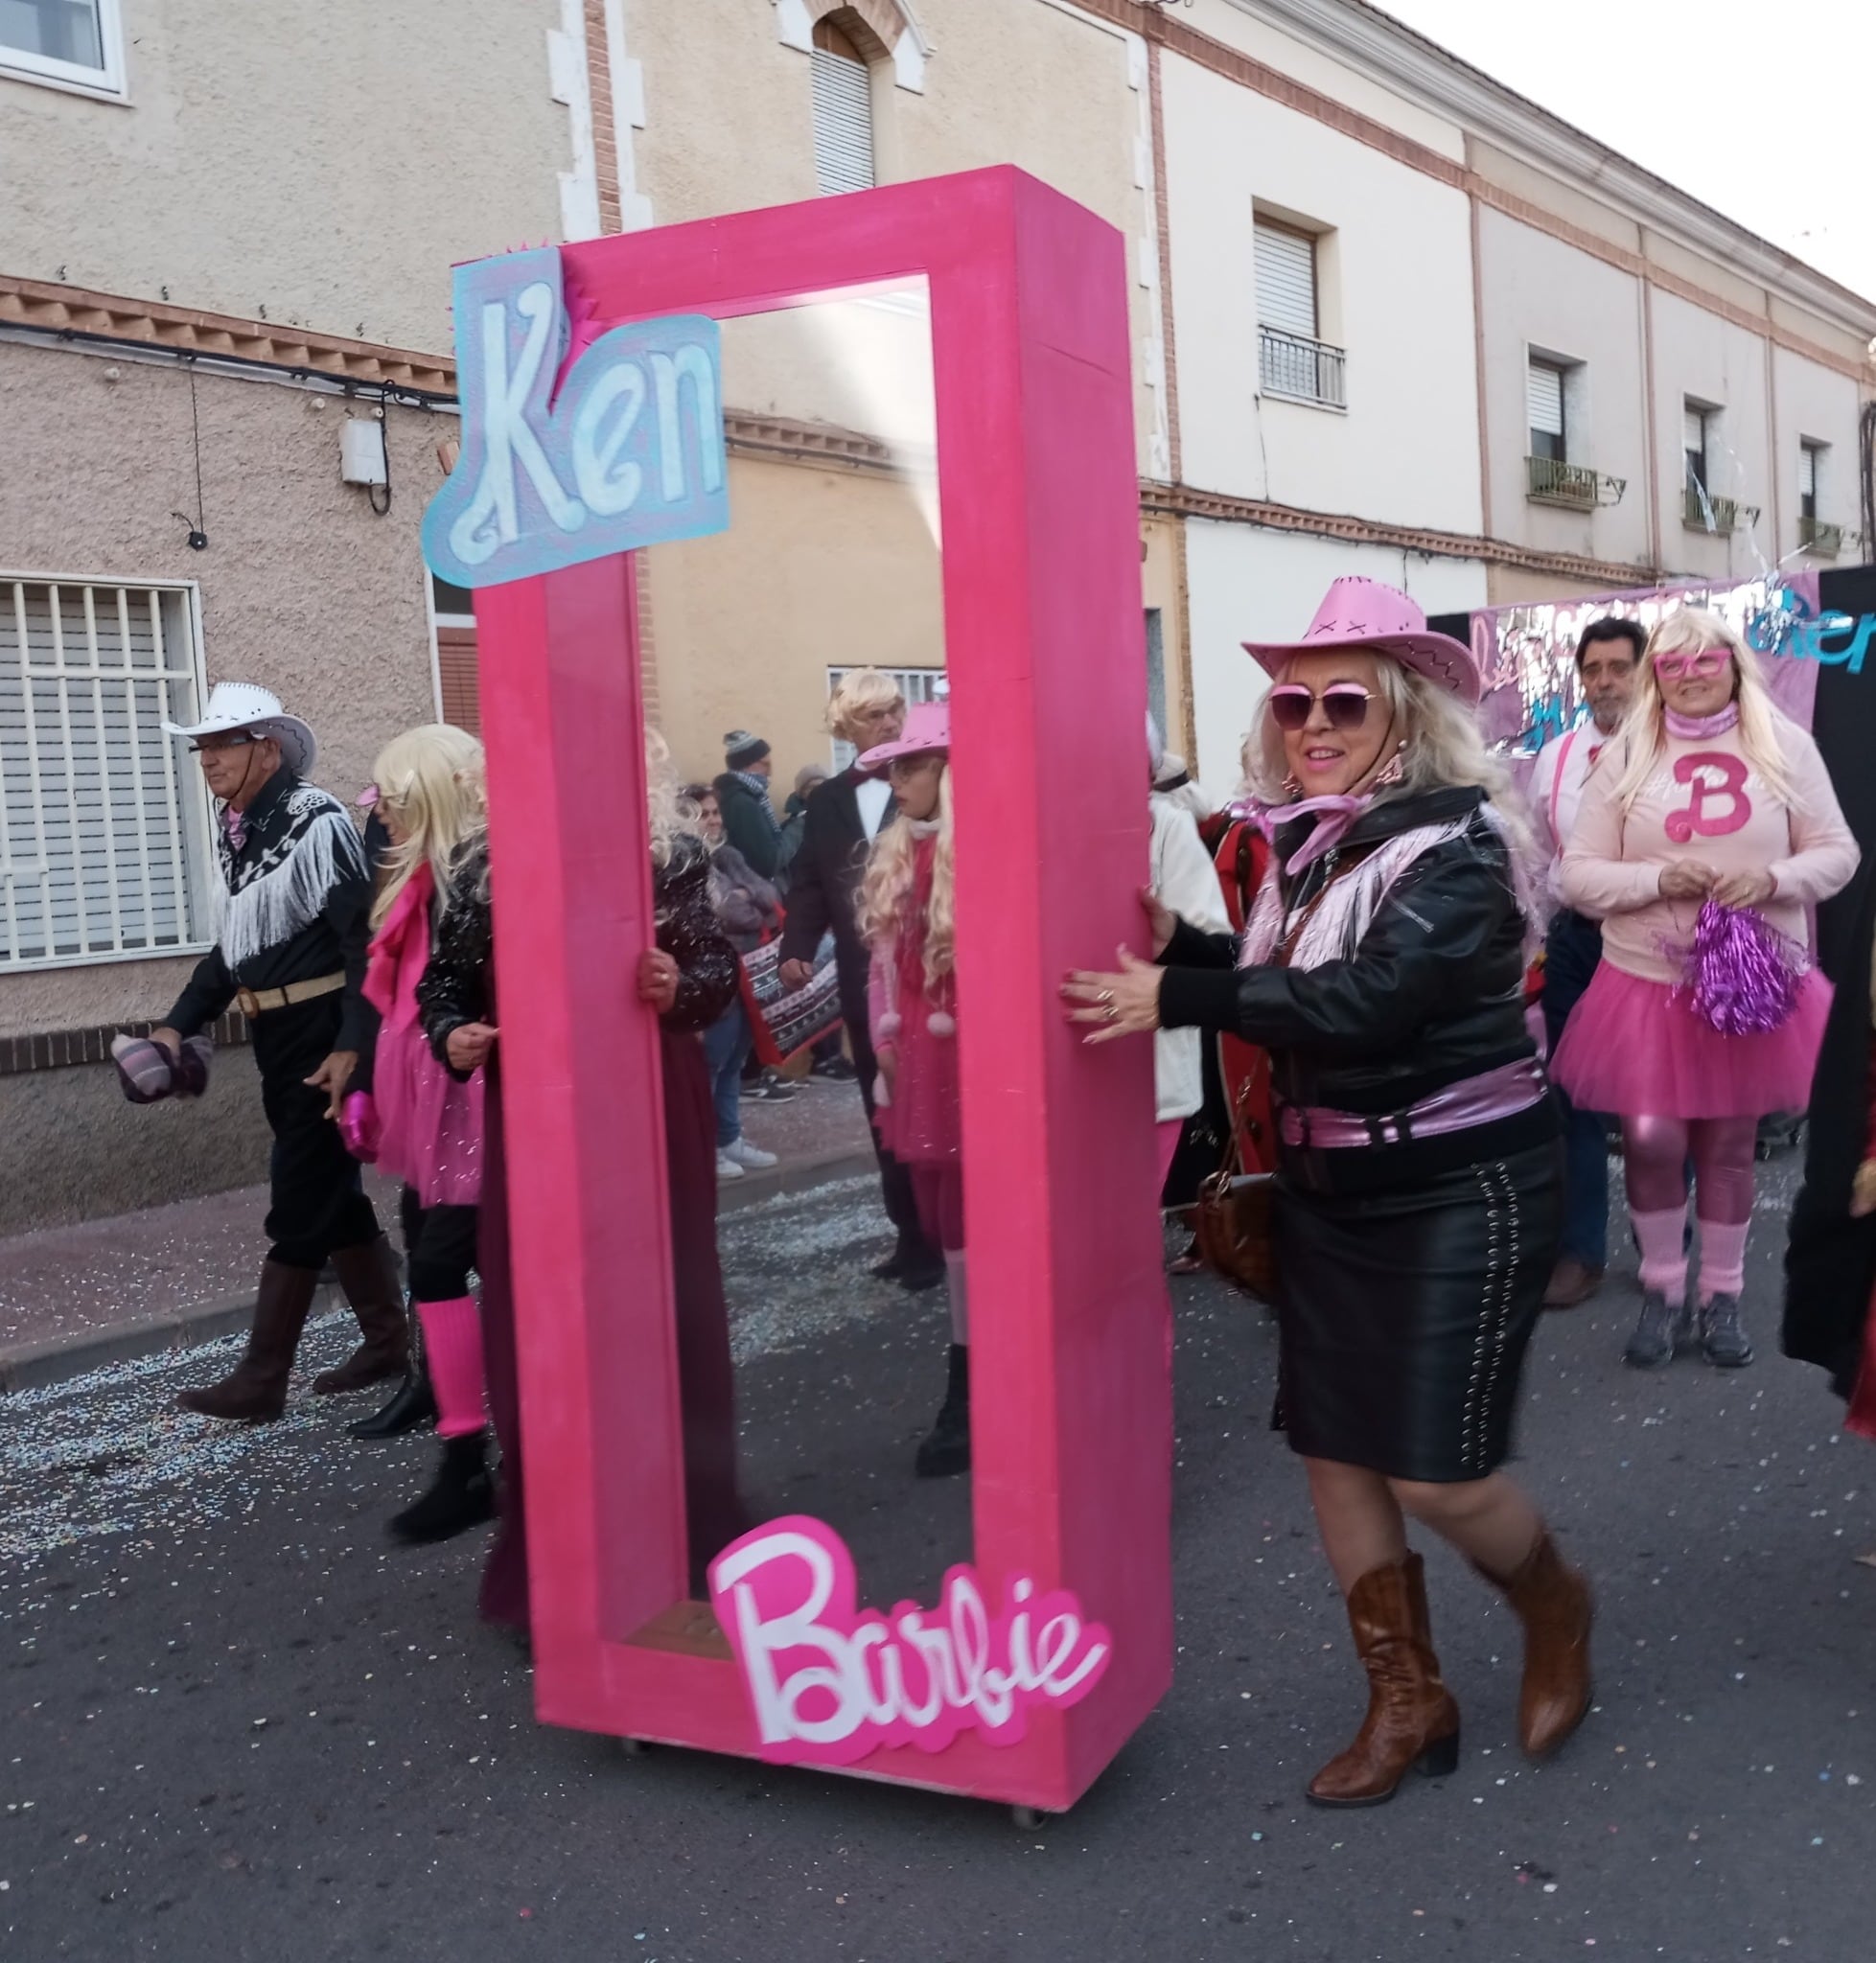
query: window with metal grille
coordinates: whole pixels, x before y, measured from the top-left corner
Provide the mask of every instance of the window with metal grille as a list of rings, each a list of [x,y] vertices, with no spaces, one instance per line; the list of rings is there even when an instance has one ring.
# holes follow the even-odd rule
[[[194,722],[201,697],[199,650],[193,589],[142,584],[66,583],[0,574],[0,970],[197,950],[209,940],[208,802],[197,774],[162,724]]]
[[[1818,514],[1818,483],[1821,473],[1821,457],[1825,445],[1805,441],[1800,444],[1799,472],[1799,498],[1801,519],[1815,521]]]
[[[871,188],[875,182],[870,73],[856,45],[832,23],[824,20],[816,24],[811,59],[815,152],[819,192],[831,195]]]
[[[90,93],[119,95],[124,92],[120,0],[0,0],[0,69],[19,76],[67,84]]]
[[[1254,264],[1259,325],[1311,339],[1319,335],[1316,271],[1316,242],[1313,237],[1259,218],[1254,223]]]
[[[1530,456],[1563,462],[1567,456],[1564,411],[1564,370],[1560,364],[1533,357],[1529,360],[1527,374],[1527,416],[1530,433]]]
[[[880,672],[898,688],[907,705],[943,700],[947,692],[946,673],[942,668],[930,669],[887,669]],[[853,746],[837,737],[831,741],[831,768],[836,774],[849,766],[858,754]],[[829,698],[847,675],[856,671],[846,667],[828,667],[827,674]]]

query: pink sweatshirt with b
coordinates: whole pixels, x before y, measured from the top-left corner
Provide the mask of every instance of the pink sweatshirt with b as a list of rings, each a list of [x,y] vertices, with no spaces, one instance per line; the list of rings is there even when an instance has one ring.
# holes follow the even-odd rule
[[[1669,949],[1691,942],[1702,902],[1667,900],[1659,893],[1662,869],[1676,860],[1696,860],[1723,875],[1743,870],[1771,872],[1775,895],[1758,910],[1769,924],[1800,945],[1809,946],[1808,910],[1847,886],[1861,856],[1814,740],[1796,725],[1781,719],[1778,726],[1793,798],[1784,803],[1750,765],[1741,750],[1738,728],[1690,739],[1668,734],[1657,766],[1625,814],[1613,795],[1626,767],[1623,742],[1610,742],[1591,772],[1563,857],[1561,884],[1570,906],[1603,921],[1603,955],[1618,971],[1652,982],[1676,982],[1680,971]]]

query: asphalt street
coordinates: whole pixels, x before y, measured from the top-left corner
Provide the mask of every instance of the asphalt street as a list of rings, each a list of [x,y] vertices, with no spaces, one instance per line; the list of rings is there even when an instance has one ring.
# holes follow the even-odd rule
[[[1631,1265],[1586,1308],[1544,1318],[1528,1367],[1520,1470],[1600,1590],[1597,1710],[1556,1762],[1534,1768],[1516,1750],[1517,1636],[1505,1610],[1448,1554],[1428,1551],[1436,1633],[1466,1723],[1460,1770],[1371,1812],[1318,1813],[1301,1803],[1303,1782],[1358,1722],[1364,1696],[1294,1463],[1268,1427],[1274,1335],[1260,1312],[1209,1280],[1176,1282],[1178,1678],[1163,1706],[1073,1813],[1028,1832],[989,1805],[669,1750],[627,1758],[612,1741],[537,1726],[525,1657],[472,1616],[480,1535],[419,1554],[390,1547],[382,1521],[422,1486],[433,1442],[359,1446],[341,1428],[364,1407],[296,1402],[279,1425],[235,1432],[167,1412],[174,1389],[216,1369],[215,1354],[148,1361],[0,1401],[0,1956],[200,1963],[565,1959],[670,1963],[1259,1958],[1525,1963],[1527,1959],[1862,1959],[1876,1901],[1876,1454],[1841,1434],[1822,1378],[1776,1356],[1777,1259],[1796,1166],[1764,1167],[1747,1305],[1761,1360],[1733,1375],[1690,1360],[1643,1375],[1618,1358],[1634,1302]],[[864,1181],[726,1219],[751,1488],[767,1509],[826,1513],[852,1539],[870,1600],[929,1583],[968,1535],[966,1489],[913,1484],[909,1455],[942,1388],[943,1305],[859,1279],[886,1235]],[[341,1352],[347,1331],[330,1319],[309,1344],[309,1366]]]

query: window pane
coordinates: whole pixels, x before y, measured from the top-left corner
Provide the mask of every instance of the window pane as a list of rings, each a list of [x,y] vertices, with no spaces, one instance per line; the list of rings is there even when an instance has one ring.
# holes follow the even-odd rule
[[[0,0],[0,46],[101,71],[104,67],[98,0]]]

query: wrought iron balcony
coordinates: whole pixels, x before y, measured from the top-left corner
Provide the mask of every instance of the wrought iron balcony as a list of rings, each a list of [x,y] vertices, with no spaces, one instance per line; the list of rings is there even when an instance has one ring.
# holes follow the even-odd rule
[[[1742,520],[1749,526],[1758,520],[1761,508],[1743,504],[1734,498],[1709,494],[1703,502],[1700,493],[1689,484],[1683,490],[1683,523],[1689,528],[1726,536],[1731,534]]]
[[[1798,520],[1798,536],[1800,546],[1818,558],[1835,559],[1841,550],[1844,538],[1844,526],[1800,514]]]
[[[1626,489],[1626,480],[1601,473],[1588,467],[1558,459],[1527,456],[1527,497],[1529,500],[1583,510],[1619,502]]]
[[[1267,326],[1259,325],[1260,388],[1265,394],[1338,408],[1345,408],[1345,350]]]

